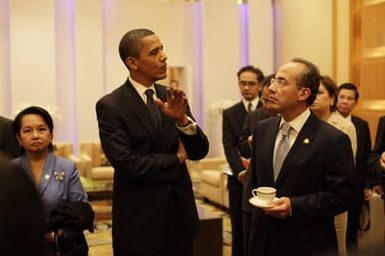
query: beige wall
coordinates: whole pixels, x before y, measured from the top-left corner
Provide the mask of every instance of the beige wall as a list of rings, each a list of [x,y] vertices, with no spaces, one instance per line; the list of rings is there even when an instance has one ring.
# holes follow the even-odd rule
[[[288,61],[294,57],[301,57],[309,60],[317,64],[322,72],[330,75],[332,71],[332,0],[274,0],[277,12],[277,20],[276,33],[276,49],[275,62],[277,67]]]
[[[207,132],[211,141],[210,156],[218,156],[223,154],[221,140],[221,122],[220,108],[227,103],[239,100],[236,75],[237,70],[243,65],[240,14],[240,8],[236,0],[204,0],[200,2],[167,2],[155,0],[71,0],[37,0],[32,2],[20,0],[0,0],[0,103],[0,115],[8,116],[23,103],[55,107],[61,118],[56,121],[55,139],[71,141],[77,145],[79,141],[98,139],[95,106],[97,99],[122,84],[127,76],[127,72],[120,60],[117,51],[117,45],[122,35],[131,28],[146,27],[154,30],[160,37],[167,53],[169,66],[184,67],[186,88],[193,110],[199,122]],[[273,30],[272,0],[249,0],[249,63],[261,68],[267,74],[274,72],[274,65],[278,65],[294,56],[303,56],[315,61],[323,70],[330,72],[332,68],[331,29],[331,0],[274,0],[279,7],[280,18],[276,20],[280,26],[274,35]],[[339,50],[340,70],[339,77],[344,77],[344,52]],[[342,39],[338,48],[347,49]]]

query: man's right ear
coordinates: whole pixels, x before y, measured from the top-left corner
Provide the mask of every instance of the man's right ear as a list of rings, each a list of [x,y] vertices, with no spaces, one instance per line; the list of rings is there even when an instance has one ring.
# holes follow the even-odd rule
[[[131,70],[136,70],[137,68],[137,60],[133,57],[127,57],[125,63],[128,69]]]

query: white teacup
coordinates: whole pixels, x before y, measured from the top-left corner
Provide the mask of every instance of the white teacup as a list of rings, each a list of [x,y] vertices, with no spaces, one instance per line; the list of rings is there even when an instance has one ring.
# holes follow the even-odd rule
[[[276,189],[272,187],[268,187],[267,186],[263,187],[259,187],[255,189],[252,190],[252,195],[262,201],[266,203],[270,203],[276,196]]]

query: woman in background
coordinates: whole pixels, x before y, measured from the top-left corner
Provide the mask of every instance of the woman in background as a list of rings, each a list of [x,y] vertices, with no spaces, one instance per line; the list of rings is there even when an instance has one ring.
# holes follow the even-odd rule
[[[336,128],[340,130],[349,136],[351,144],[354,158],[356,156],[357,148],[356,130],[353,124],[343,118],[335,112],[336,108],[337,96],[337,87],[334,81],[328,76],[321,76],[320,84],[316,99],[311,107],[312,111],[321,119],[327,122]],[[335,216],[335,226],[337,238],[338,246],[338,252],[339,256],[343,256],[347,255],[346,243],[346,239],[347,223],[348,215],[347,211]]]
[[[43,202],[47,219],[47,239],[50,245],[52,252],[61,255],[87,255],[88,247],[82,230],[87,228],[92,230],[93,222],[93,212],[87,201],[87,196],[83,188],[79,178],[79,173],[74,162],[54,155],[52,151],[53,129],[53,121],[49,113],[43,108],[36,106],[31,106],[21,111],[16,117],[14,121],[14,129],[18,140],[24,152],[22,156],[13,161],[21,166],[29,175],[32,179],[38,191]]]

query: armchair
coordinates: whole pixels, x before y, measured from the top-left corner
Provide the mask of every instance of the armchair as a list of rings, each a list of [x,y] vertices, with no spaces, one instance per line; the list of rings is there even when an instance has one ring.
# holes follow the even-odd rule
[[[206,158],[199,161],[198,167],[200,171],[200,180],[197,189],[198,194],[204,198],[209,200],[228,209],[229,205],[228,200],[227,179],[227,175],[222,174],[222,170],[227,164],[226,158],[220,157],[218,158]]]
[[[114,170],[104,154],[103,150],[99,141],[92,141],[88,142],[80,142],[80,156],[82,160],[85,167],[84,176],[89,179],[107,182],[106,186],[107,185],[111,185],[113,181]]]
[[[84,165],[80,158],[74,155],[73,150],[73,144],[69,142],[57,142],[53,143],[53,145],[54,150],[52,151],[58,156],[69,159],[75,162],[79,172],[82,177],[84,174]]]

